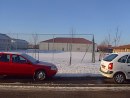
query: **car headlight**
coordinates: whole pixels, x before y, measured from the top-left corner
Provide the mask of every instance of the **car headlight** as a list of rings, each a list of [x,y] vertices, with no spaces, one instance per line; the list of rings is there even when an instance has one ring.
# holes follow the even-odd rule
[[[57,67],[55,66],[51,66],[51,70],[57,70]]]

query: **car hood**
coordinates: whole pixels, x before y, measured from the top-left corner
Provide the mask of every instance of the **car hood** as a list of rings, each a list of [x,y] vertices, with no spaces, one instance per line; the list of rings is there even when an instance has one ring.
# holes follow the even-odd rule
[[[36,65],[45,66],[50,66],[48,67],[55,66],[54,64],[46,62],[40,61],[37,63],[36,64]]]

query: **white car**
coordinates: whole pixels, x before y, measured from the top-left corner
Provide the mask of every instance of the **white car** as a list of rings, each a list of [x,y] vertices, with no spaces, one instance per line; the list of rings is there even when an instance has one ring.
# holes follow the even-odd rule
[[[130,79],[130,52],[126,52],[124,53],[113,53],[104,58],[101,62],[100,67],[100,71],[102,75],[109,78],[113,78],[115,82],[120,84],[125,82],[126,79]]]

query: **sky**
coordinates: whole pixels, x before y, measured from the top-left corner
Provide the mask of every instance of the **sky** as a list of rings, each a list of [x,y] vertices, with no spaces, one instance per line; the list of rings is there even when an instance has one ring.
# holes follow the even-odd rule
[[[76,34],[94,34],[96,43],[100,44],[104,39],[108,39],[110,34],[110,42],[112,45],[117,32],[120,37],[120,41],[119,44],[130,44],[130,0],[0,0],[0,33],[4,33],[7,34],[12,33],[17,33],[19,34],[19,38],[24,35],[26,39],[27,38],[26,34],[27,35],[35,33],[40,34],[71,34],[73,28],[73,33]],[[118,27],[118,32],[117,30]]]

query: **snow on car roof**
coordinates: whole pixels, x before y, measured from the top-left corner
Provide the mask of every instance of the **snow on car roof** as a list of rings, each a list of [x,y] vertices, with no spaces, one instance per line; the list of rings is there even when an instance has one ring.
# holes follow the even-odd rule
[[[0,52],[0,53],[11,54],[20,54],[18,55],[23,54],[25,53],[15,52]]]

